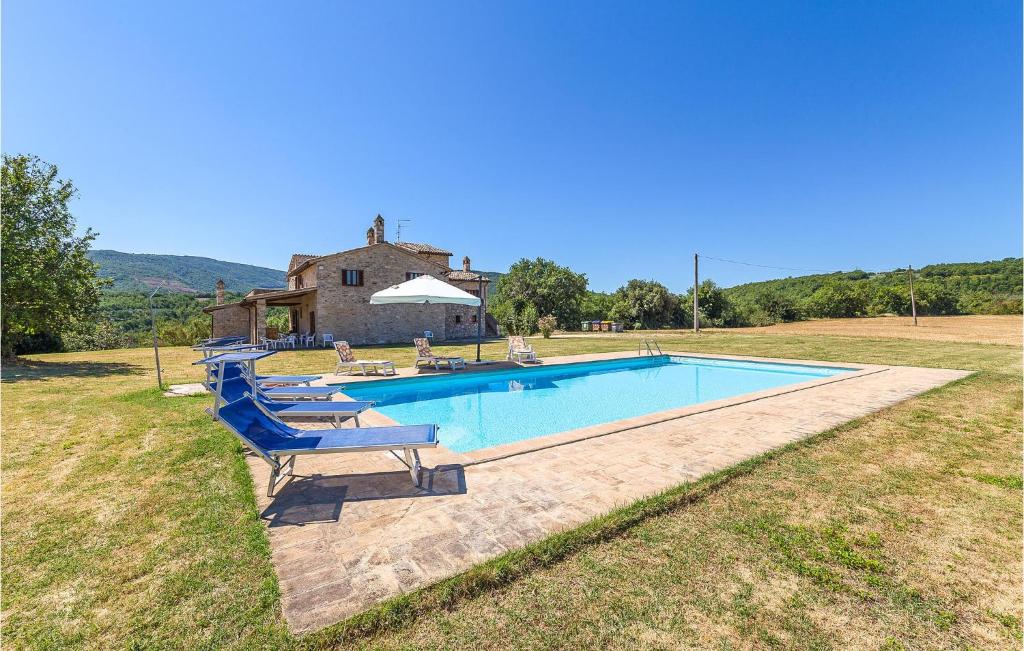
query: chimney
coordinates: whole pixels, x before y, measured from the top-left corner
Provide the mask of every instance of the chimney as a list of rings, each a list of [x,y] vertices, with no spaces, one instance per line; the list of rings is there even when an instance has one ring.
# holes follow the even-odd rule
[[[371,245],[375,243],[375,233],[373,228],[369,228],[366,233],[367,241],[367,245]]]
[[[383,218],[379,213],[374,220],[373,225],[374,239],[374,243],[381,243],[385,242],[384,222]]]
[[[222,279],[218,279],[216,283],[216,304],[221,305],[224,303],[225,285],[224,281]]]
[[[463,263],[463,271],[468,273],[471,269],[470,259],[469,256],[464,256],[462,263]]]

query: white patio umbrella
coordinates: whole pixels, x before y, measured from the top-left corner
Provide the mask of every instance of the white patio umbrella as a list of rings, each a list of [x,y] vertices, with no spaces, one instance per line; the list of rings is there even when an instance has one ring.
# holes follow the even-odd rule
[[[370,299],[370,304],[380,305],[397,304],[453,304],[481,307],[481,298],[468,293],[450,284],[428,275],[422,275],[404,282],[374,293]],[[481,328],[478,322],[477,335],[477,361],[480,361]]]
[[[473,306],[481,305],[481,299],[452,285],[442,281],[429,275],[423,275],[374,293],[370,299],[370,303],[379,305],[390,304],[455,304]]]

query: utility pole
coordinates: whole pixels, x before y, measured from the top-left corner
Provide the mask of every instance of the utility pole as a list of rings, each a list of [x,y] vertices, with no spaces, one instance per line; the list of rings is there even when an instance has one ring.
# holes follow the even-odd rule
[[[911,303],[912,309],[913,323],[914,327],[918,325],[913,280],[913,274],[912,267],[908,265],[908,273]]]
[[[699,311],[698,288],[699,284],[698,265],[698,254],[694,253],[694,275],[693,298],[693,327],[694,333],[699,333]]]
[[[483,280],[482,273],[478,272],[478,298],[480,298],[480,302],[477,307],[477,339],[476,362],[481,362],[481,345],[483,313]]]
[[[162,287],[159,286],[150,294],[148,299],[151,316],[151,320],[152,336],[158,385],[158,388],[162,389],[162,378],[159,354],[158,345],[158,340],[157,331],[155,323],[155,310],[153,304],[153,297]]]

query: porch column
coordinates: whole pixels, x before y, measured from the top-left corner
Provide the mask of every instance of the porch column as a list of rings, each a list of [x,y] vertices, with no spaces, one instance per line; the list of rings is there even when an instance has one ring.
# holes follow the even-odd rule
[[[266,330],[267,326],[266,321],[266,313],[267,307],[266,300],[257,300],[255,304],[255,316],[254,320],[255,328],[255,340],[251,343],[259,343],[266,335]]]

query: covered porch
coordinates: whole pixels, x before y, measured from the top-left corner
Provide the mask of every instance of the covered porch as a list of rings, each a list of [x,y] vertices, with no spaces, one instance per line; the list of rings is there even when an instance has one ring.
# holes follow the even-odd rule
[[[273,340],[289,334],[312,336],[316,331],[316,287],[290,290],[254,290],[240,302],[249,310],[251,327],[249,335],[252,343],[261,343],[268,339]],[[288,326],[286,331],[282,332],[267,325],[267,310],[272,307],[283,307],[288,309]]]
[[[230,336],[246,336],[252,344],[263,343],[268,339],[275,339],[281,334],[311,335],[317,332],[316,317],[316,287],[290,290],[278,289],[254,289],[241,300],[233,303],[212,305],[204,309],[212,317],[212,337]],[[288,309],[288,326],[286,332],[279,332],[267,326],[267,310],[272,307],[284,307]]]

